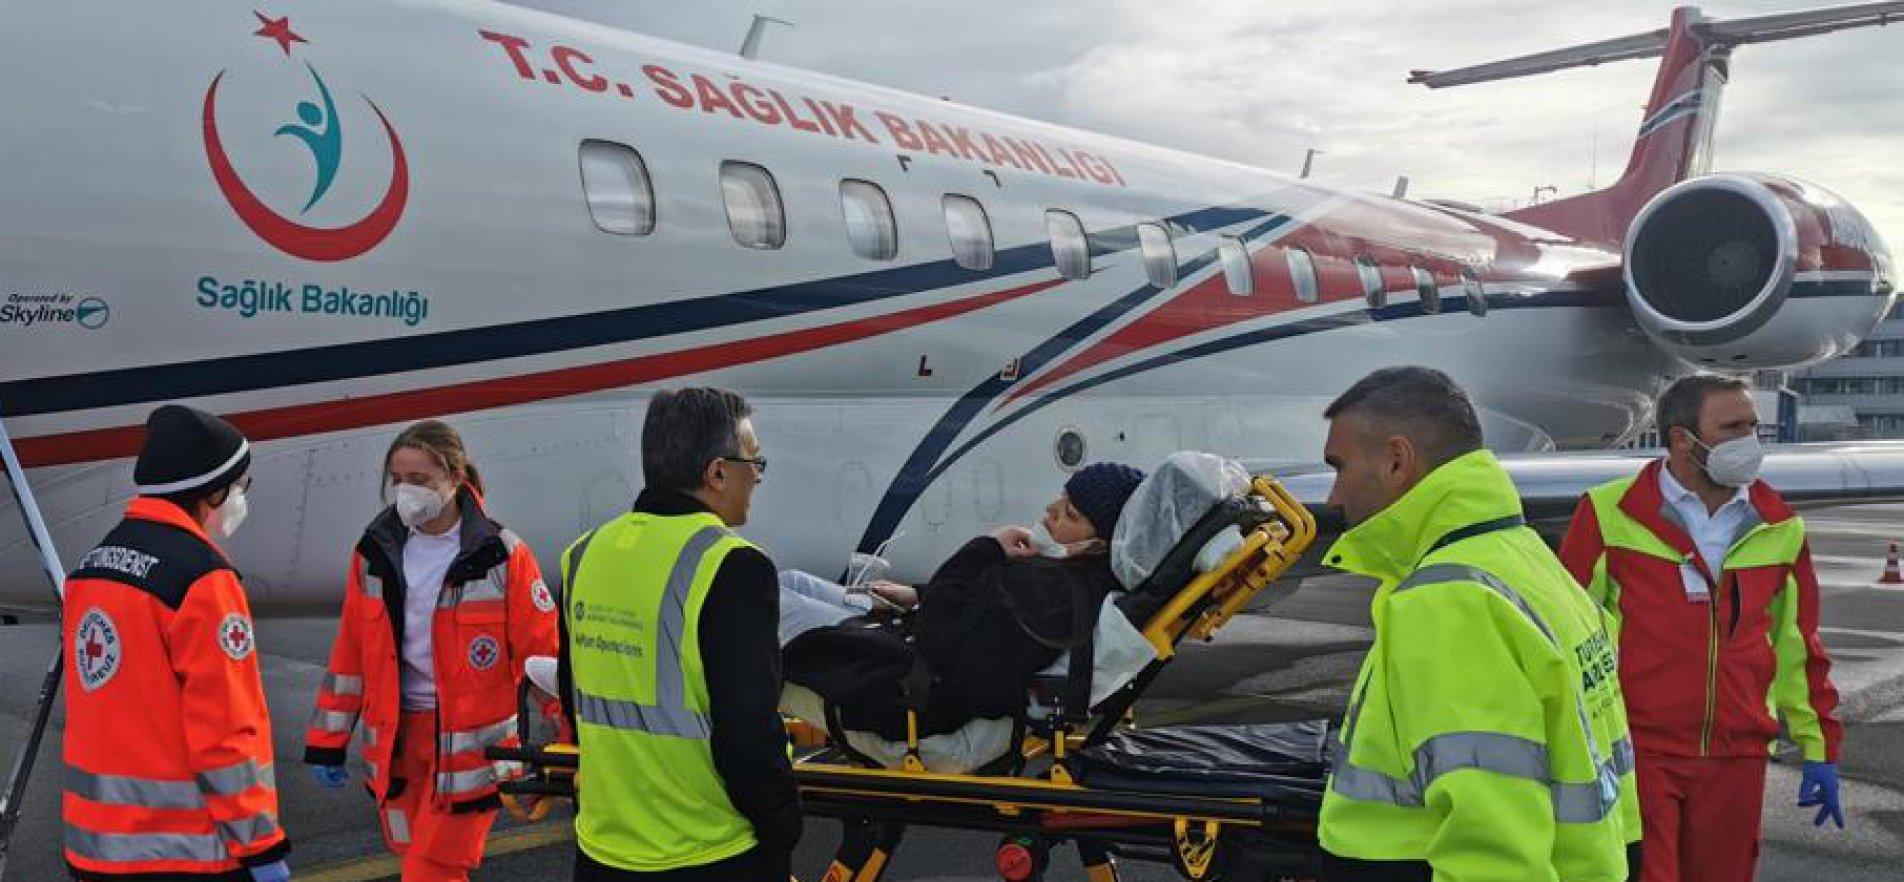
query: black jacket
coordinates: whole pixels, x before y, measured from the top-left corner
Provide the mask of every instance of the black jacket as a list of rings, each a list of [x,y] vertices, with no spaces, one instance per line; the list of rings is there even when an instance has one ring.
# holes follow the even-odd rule
[[[778,636],[778,584],[776,568],[765,554],[754,548],[740,548],[728,554],[716,572],[698,621],[701,656],[710,701],[711,747],[715,765],[731,803],[751,824],[759,842],[758,859],[768,867],[767,877],[789,878],[791,854],[804,827],[798,793],[787,752],[786,732],[778,712],[781,678]],[[644,490],[638,497],[633,510],[664,517],[706,512],[705,506],[688,494]],[[573,685],[565,616],[557,678],[566,707],[572,707]],[[647,878],[641,874],[627,874],[630,879]]]
[[[1118,586],[1105,554],[1066,559],[1007,557],[1000,543],[988,536],[972,540],[947,560],[919,592],[920,606],[913,627],[917,645],[935,676],[934,690],[950,687],[972,719],[1022,715],[1026,706],[1026,687],[1032,676],[1089,636],[1104,597]]]
[[[1104,596],[1118,586],[1104,555],[1064,560],[1007,557],[1000,543],[988,536],[972,540],[947,560],[919,591],[920,606],[908,619],[894,624],[863,616],[801,635],[784,648],[788,679],[814,690],[838,711],[840,725],[895,741],[906,737],[905,710],[909,704],[918,709],[921,736],[948,732],[973,719],[1020,716],[1025,712],[1028,681],[1091,632]]]

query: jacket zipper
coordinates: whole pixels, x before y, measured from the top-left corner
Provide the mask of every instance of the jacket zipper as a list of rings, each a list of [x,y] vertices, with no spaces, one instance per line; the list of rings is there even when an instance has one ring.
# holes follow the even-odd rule
[[[1716,716],[1716,681],[1719,645],[1719,619],[1717,607],[1718,598],[1716,590],[1710,597],[1708,604],[1709,618],[1708,662],[1706,676],[1706,695],[1705,714],[1702,730],[1700,755],[1704,757],[1709,756],[1711,738]]]

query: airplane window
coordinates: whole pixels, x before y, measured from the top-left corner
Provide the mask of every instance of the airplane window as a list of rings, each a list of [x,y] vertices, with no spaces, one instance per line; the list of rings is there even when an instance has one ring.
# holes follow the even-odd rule
[[[746,247],[760,249],[777,249],[784,245],[786,236],[785,219],[779,192],[773,176],[760,165],[725,160],[720,167],[720,179],[731,232],[738,243]]]
[[[968,196],[947,193],[943,198],[943,208],[954,259],[962,267],[973,270],[987,270],[992,267],[994,258],[993,234],[986,211],[978,201]]]
[[[1424,312],[1432,314],[1441,312],[1441,305],[1438,286],[1432,272],[1416,264],[1411,268],[1416,290]]]
[[[584,192],[593,221],[604,232],[626,235],[649,235],[653,230],[655,221],[654,198],[645,164],[637,152],[622,144],[598,140],[584,140],[579,147],[580,167]]]
[[[1091,261],[1085,232],[1079,219],[1071,213],[1058,210],[1047,210],[1046,215],[1047,227],[1055,265],[1062,276],[1068,279],[1085,279],[1091,274]]]
[[[1355,259],[1355,265],[1362,284],[1369,308],[1380,308],[1386,305],[1386,294],[1379,265],[1371,257],[1363,256]]]
[[[878,185],[862,180],[846,179],[840,183],[841,207],[849,240],[854,252],[865,259],[890,260],[897,256],[898,242],[895,217],[889,198]]]
[[[1316,303],[1319,299],[1319,285],[1313,260],[1308,252],[1299,248],[1292,248],[1285,253],[1297,299],[1304,303]]]
[[[1146,223],[1137,226],[1143,259],[1150,282],[1161,289],[1174,285],[1177,279],[1177,262],[1175,249],[1169,232],[1160,224]]]
[[[1488,305],[1485,295],[1485,291],[1480,281],[1472,271],[1464,269],[1460,274],[1463,290],[1467,303],[1468,312],[1476,316],[1486,316],[1488,309]]]
[[[1227,284],[1232,295],[1240,297],[1250,296],[1254,293],[1253,274],[1247,249],[1239,239],[1225,236],[1221,241],[1218,250]]]

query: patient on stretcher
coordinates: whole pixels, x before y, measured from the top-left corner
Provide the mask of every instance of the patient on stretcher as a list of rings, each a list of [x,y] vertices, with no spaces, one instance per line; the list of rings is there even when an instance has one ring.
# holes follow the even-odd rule
[[[841,735],[859,752],[890,766],[905,754],[907,706],[917,710],[922,759],[936,771],[970,771],[1009,750],[1014,721],[1028,714],[1028,685],[1039,672],[1065,674],[1073,647],[1091,660],[1090,703],[1094,705],[1135,677],[1156,655],[1139,630],[1169,597],[1130,593],[1217,500],[1247,492],[1248,475],[1238,464],[1205,454],[1175,454],[1151,480],[1129,467],[1100,462],[1073,474],[1036,529],[1010,526],[968,542],[918,588],[887,582],[868,583],[864,594],[801,571],[781,573],[781,636],[787,684],[782,709]]]

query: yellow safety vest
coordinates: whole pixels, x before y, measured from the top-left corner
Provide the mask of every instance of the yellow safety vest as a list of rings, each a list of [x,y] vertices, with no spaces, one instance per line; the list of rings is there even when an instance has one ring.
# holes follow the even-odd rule
[[[732,805],[714,763],[710,740],[709,701],[698,631],[699,616],[720,563],[732,550],[749,546],[711,514],[664,516],[636,512],[607,523],[571,546],[561,561],[567,580],[564,609],[580,759],[576,830],[579,847],[598,863],[628,871],[651,872],[703,865],[738,855],[757,845],[751,823]]]
[[[1535,533],[1522,525],[1518,493],[1491,453],[1479,451],[1444,464],[1389,508],[1344,535],[1324,559],[1329,565],[1382,580],[1371,606],[1377,637],[1357,680],[1322,809],[1319,832],[1323,848],[1341,857],[1375,861],[1428,861],[1439,879],[1481,882],[1624,882],[1626,843],[1638,837],[1632,749],[1623,708],[1615,652],[1598,611]]]

